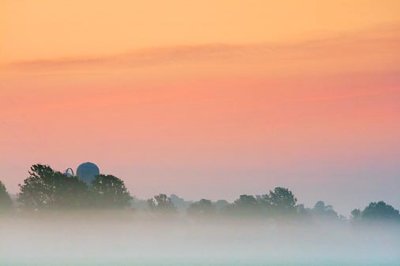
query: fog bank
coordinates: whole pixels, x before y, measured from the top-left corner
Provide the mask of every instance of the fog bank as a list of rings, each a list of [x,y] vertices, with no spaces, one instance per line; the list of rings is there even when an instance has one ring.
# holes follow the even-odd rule
[[[278,220],[272,221],[234,218],[207,219],[192,219],[185,217],[176,217],[137,215],[127,212],[108,212],[49,214],[18,215],[7,217],[0,217],[0,260],[2,265],[400,265],[400,225],[356,225],[346,222],[315,221],[311,223]]]

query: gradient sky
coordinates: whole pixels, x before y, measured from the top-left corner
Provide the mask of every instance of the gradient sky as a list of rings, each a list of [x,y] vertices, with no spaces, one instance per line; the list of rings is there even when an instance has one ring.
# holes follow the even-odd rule
[[[261,194],[278,185],[290,187],[301,201],[309,206],[322,199],[347,215],[351,208],[366,206],[369,201],[384,200],[400,208],[400,165],[400,1],[222,1],[150,1],[0,0],[0,178],[12,193],[16,193],[30,166],[35,163],[47,163],[59,170],[77,166],[80,162],[92,161],[98,164],[104,173],[112,173],[124,179],[131,193],[142,199],[161,192],[174,193],[189,199],[207,198],[232,200],[240,194]]]

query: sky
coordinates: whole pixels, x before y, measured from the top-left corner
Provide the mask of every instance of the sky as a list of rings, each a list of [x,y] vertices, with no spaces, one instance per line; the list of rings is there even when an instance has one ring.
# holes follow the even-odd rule
[[[362,208],[371,201],[385,200],[399,209],[400,165],[400,31],[400,2],[395,0],[301,1],[245,1],[225,0],[203,1],[152,1],[0,0],[0,178],[11,193],[16,193],[32,164],[46,163],[61,171],[69,167],[75,168],[82,162],[90,161],[98,164],[102,172],[122,178],[133,195],[140,198],[146,198],[158,193],[174,193],[187,199],[197,200],[201,198],[233,200],[241,194],[262,194],[277,186],[286,186],[293,190],[300,202],[310,206],[322,199],[347,216],[351,208]]]

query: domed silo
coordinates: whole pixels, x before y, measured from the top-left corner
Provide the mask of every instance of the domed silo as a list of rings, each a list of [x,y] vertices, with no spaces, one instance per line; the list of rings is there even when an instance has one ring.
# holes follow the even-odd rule
[[[80,164],[77,169],[77,176],[83,181],[88,184],[92,184],[91,183],[95,178],[96,176],[100,174],[100,172],[99,167],[95,164],[90,162],[86,162],[81,164]]]

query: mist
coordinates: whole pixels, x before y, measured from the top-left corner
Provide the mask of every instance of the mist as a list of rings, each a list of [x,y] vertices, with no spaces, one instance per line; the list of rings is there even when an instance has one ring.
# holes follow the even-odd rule
[[[348,217],[336,212],[333,206],[319,199],[312,207],[305,206],[288,187],[276,187],[259,195],[240,194],[235,201],[202,199],[198,201],[189,201],[176,195],[158,194],[148,199],[141,199],[131,195],[121,178],[111,175],[100,174],[96,164],[86,163],[78,167],[77,176],[71,170],[64,173],[53,170],[50,166],[37,164],[30,168],[29,175],[20,186],[20,192],[16,198],[10,196],[5,186],[0,182],[0,265],[400,265],[400,211],[384,201],[371,202],[363,209],[354,208]]]
[[[180,215],[155,214],[122,210],[120,211],[103,211],[37,212],[17,214],[0,217],[0,265],[398,265],[400,261],[400,228],[399,224],[380,223],[357,225],[350,222],[321,220],[306,221],[285,219],[266,220],[243,217],[208,217],[196,218]]]

